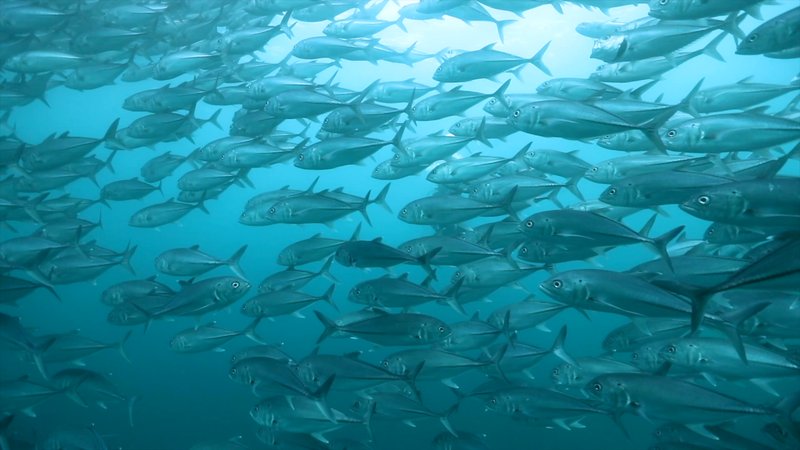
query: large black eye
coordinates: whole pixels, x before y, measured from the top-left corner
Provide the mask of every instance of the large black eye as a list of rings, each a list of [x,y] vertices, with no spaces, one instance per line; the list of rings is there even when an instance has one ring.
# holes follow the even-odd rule
[[[525,246],[521,248],[520,251],[521,254],[526,255],[528,252],[528,248]]]
[[[635,361],[639,359],[639,356],[638,352],[634,352],[632,355],[632,359]]]
[[[440,333],[444,333],[445,332],[445,328],[444,326],[440,326],[439,325],[438,330]]]
[[[236,375],[237,374],[237,370],[236,368],[232,368],[230,371],[231,376],[232,375]]]
[[[360,295],[361,292],[360,289],[355,289],[354,293],[356,294],[354,295],[358,295],[356,296]]]
[[[382,363],[382,365],[383,367],[388,368],[389,366],[389,362],[385,360]]]
[[[669,1],[669,0],[659,0],[659,4],[661,5],[665,5],[670,2]]]
[[[552,283],[552,286],[556,289],[560,289],[563,285],[562,281],[558,280],[554,280]]]
[[[233,281],[231,284],[232,288],[237,289],[240,285],[241,284],[237,281]]]
[[[616,195],[617,191],[616,188],[610,188],[608,192],[608,194],[612,196]]]
[[[677,135],[677,131],[673,129],[667,132],[667,137],[672,138],[673,138]]]
[[[272,207],[268,210],[269,214],[275,214],[276,210],[274,207]]]
[[[558,368],[554,368],[552,372],[552,375],[557,376],[559,375],[560,371]]]
[[[404,216],[405,216],[409,213],[408,212],[407,208],[403,208],[401,211],[401,215]]]
[[[496,398],[492,398],[489,403],[492,405],[496,405],[497,403],[497,402]]]
[[[592,386],[592,390],[595,392],[601,392],[603,388],[602,384],[598,383],[594,383]]]
[[[747,38],[748,42],[753,42],[757,40],[758,38],[758,34],[753,34]]]
[[[462,277],[462,273],[460,271],[456,271],[458,272],[455,272],[454,277],[456,279],[458,279]]]
[[[298,160],[302,160],[301,161],[304,159],[304,155],[303,154],[299,154],[298,156]]]
[[[489,100],[488,105],[493,105],[495,104],[497,100],[493,98]]]
[[[697,198],[698,203],[702,205],[706,205],[710,202],[710,198],[708,196],[704,195],[703,195]]]
[[[527,228],[532,228],[534,225],[534,221],[530,220],[527,220],[525,224]]]
[[[599,170],[598,167],[592,167],[591,170],[591,172],[595,173]]]
[[[521,113],[520,110],[515,110],[513,114],[514,119],[519,117]]]
[[[673,345],[669,345],[667,348],[667,352],[670,353],[676,353],[676,347]]]

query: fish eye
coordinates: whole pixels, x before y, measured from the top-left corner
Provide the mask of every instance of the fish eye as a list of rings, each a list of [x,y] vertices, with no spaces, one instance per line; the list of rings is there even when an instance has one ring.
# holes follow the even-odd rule
[[[239,288],[240,284],[238,281],[233,281],[231,284],[231,286],[235,289]]]
[[[303,154],[299,154],[298,156],[298,160],[302,160],[301,161],[304,159],[304,155]]]
[[[230,375],[236,375],[238,371],[236,368],[232,368],[230,371]]]
[[[592,387],[592,390],[595,392],[601,392],[603,388],[602,384],[598,383],[594,383]]]
[[[527,220],[525,224],[527,228],[532,228],[534,225],[534,221],[530,220]]]
[[[513,114],[514,119],[519,117],[521,113],[520,110],[515,110]]]
[[[521,254],[526,255],[528,252],[528,248],[525,246],[521,248],[520,251]]]
[[[632,355],[632,359],[634,360],[638,360],[639,358],[639,356],[638,352],[634,352]]]
[[[667,352],[670,353],[676,353],[676,347],[673,345],[669,345],[667,348]]]
[[[438,330],[440,333],[444,333],[445,332],[445,328],[444,326],[440,326],[439,325]]]
[[[557,376],[559,375],[560,371],[558,368],[554,368],[552,371],[552,375]]]
[[[610,196],[611,195],[616,195],[617,191],[616,188],[610,188],[608,192]]]
[[[461,278],[462,277],[462,273],[461,271],[457,271],[454,275],[454,278],[457,279]]]
[[[753,42],[757,40],[758,38],[758,34],[753,34],[747,38],[748,42]]]
[[[260,410],[260,406],[259,405],[255,405],[257,406],[254,406],[253,410],[255,411],[253,412],[258,412]]]
[[[275,214],[276,210],[274,207],[271,207],[268,212],[270,213],[268,214]]]
[[[361,294],[361,293],[360,289],[355,289],[354,293],[356,294],[354,295],[358,295],[357,296]]]
[[[385,360],[383,361],[382,362],[382,366],[386,368],[390,367],[389,366],[389,362]]]
[[[672,129],[667,132],[667,137],[673,138],[677,135],[677,131],[673,129]]]
[[[411,111],[414,112],[416,111],[416,106],[412,106]]]
[[[706,195],[703,195],[697,198],[698,203],[702,205],[706,205],[710,202],[710,198]]]
[[[492,405],[496,405],[497,403],[497,402],[496,398],[491,398],[493,399],[490,399],[489,403]]]
[[[560,280],[555,280],[552,282],[552,286],[556,289],[560,289],[563,285],[562,281]]]
[[[493,105],[495,104],[497,100],[493,98],[489,100],[488,105]]]
[[[407,208],[403,208],[401,211],[401,215],[404,216],[405,216],[409,213],[408,212]]]
[[[659,4],[661,5],[665,5],[669,3],[669,0],[659,0]]]
[[[592,167],[591,170],[591,172],[595,173],[599,170],[598,167],[594,166],[596,167]]]
[[[461,123],[459,123],[455,124],[456,129],[457,128],[460,128],[461,127]]]

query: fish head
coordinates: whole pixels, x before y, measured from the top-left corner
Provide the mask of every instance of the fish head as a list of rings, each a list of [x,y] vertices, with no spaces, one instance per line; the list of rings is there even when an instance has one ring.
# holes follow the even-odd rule
[[[696,121],[688,121],[673,127],[668,128],[661,134],[661,139],[665,145],[669,150],[682,151],[691,149],[701,144],[701,142],[707,138],[700,123]]]
[[[348,299],[356,303],[366,304],[370,304],[375,298],[375,294],[374,289],[371,284],[367,283],[359,283],[350,290],[348,294]]]
[[[381,180],[390,180],[395,179],[397,172],[392,164],[392,159],[381,162],[373,169],[372,176],[373,178]]]
[[[345,116],[342,110],[334,110],[326,116],[322,124],[321,129],[332,133],[339,132],[346,129],[347,121]]]
[[[631,361],[633,365],[640,369],[647,371],[654,371],[658,369],[663,365],[664,361],[661,357],[660,350],[663,344],[644,344],[631,354]]]
[[[518,251],[518,257],[523,260],[530,262],[546,262],[549,254],[548,247],[539,241],[527,241],[521,245]]]
[[[426,216],[424,208],[420,206],[418,202],[415,201],[410,203],[399,211],[398,217],[401,221],[414,224],[419,223],[423,223]]]
[[[591,53],[591,58],[598,59],[607,62],[612,62],[616,61],[624,54],[627,47],[627,42],[624,36],[620,35],[612,36],[603,39],[599,39],[595,40]]]
[[[757,29],[745,36],[745,37],[739,44],[736,50],[736,54],[745,55],[754,55],[769,52],[773,44],[773,39],[768,38],[770,33],[761,34],[759,29]]]
[[[399,249],[405,252],[414,257],[419,257],[427,253],[431,250],[424,242],[420,241],[413,241],[405,243]]]
[[[241,308],[241,313],[246,316],[251,317],[260,317],[263,313],[263,309],[261,303],[253,300],[255,300],[255,298],[244,303]]]
[[[309,361],[300,361],[295,367],[295,371],[304,384],[308,386],[320,386],[327,377],[323,378],[319,370]]]
[[[495,97],[490,98],[487,102],[483,107],[484,111],[496,117],[506,117],[510,114],[510,109],[507,105],[511,105],[510,100],[508,96],[505,97],[506,102],[506,106]]]
[[[589,79],[594,80],[606,80],[613,77],[618,74],[620,65],[616,64],[600,64],[595,70],[591,75],[590,73]]]
[[[427,175],[426,179],[434,183],[446,183],[452,179],[453,173],[453,167],[445,162],[443,162],[433,168]]]
[[[297,168],[311,169],[315,168],[318,164],[320,159],[318,152],[315,152],[313,148],[307,148],[303,150],[295,157],[294,164]]]
[[[601,163],[588,169],[584,175],[585,178],[598,183],[610,183],[613,179],[615,171],[613,163]],[[597,145],[604,146],[600,144],[601,140],[611,139],[611,135],[601,137]]]
[[[139,323],[143,323],[146,319],[145,315],[140,311],[131,305],[125,304],[120,304],[112,309],[108,314],[107,321],[110,323],[118,325],[126,325]]]
[[[157,270],[163,273],[171,273],[171,265],[168,257],[164,255],[160,255],[155,258],[155,266]]]
[[[474,184],[468,188],[468,198],[485,203],[493,203],[498,201],[502,196],[503,192],[496,192],[494,188],[494,184],[489,181]]]
[[[250,413],[251,418],[258,423],[264,426],[272,428],[278,424],[277,418],[272,410],[269,399],[266,401],[262,401],[251,408]]]
[[[512,395],[500,392],[487,396],[485,403],[485,411],[492,411],[512,415],[517,411],[517,406],[516,406]]]
[[[522,105],[514,109],[507,118],[507,123],[516,128],[527,132],[534,131],[545,125],[541,121],[542,111],[541,106],[536,103],[530,103],[528,104]]]
[[[453,60],[445,60],[436,69],[433,75],[433,79],[440,82],[446,82],[452,80],[458,79],[461,72],[456,64],[454,64]]]
[[[133,214],[129,220],[129,225],[136,227],[149,227],[153,223],[155,223],[156,217],[148,210],[143,210],[137,212]]]
[[[389,356],[385,359],[381,361],[380,366],[382,369],[393,374],[401,376],[405,375],[409,373],[409,368],[405,360],[402,355],[395,354]]]
[[[545,151],[538,151],[535,149],[528,149],[523,156],[524,161],[528,166],[533,168],[544,167],[548,165],[550,158],[550,154]]]
[[[551,378],[554,383],[558,385],[567,386],[582,384],[586,381],[578,369],[578,368],[571,364],[564,363],[552,369],[551,374]]]
[[[728,190],[719,190],[712,192],[700,193],[687,201],[679,205],[681,209],[690,214],[703,219],[713,221],[727,221],[740,217],[748,211],[749,205],[746,199],[738,189],[732,188]]]
[[[469,285],[474,283],[478,278],[475,270],[468,266],[461,266],[454,272],[451,278],[451,285],[455,285],[458,281],[463,279],[462,283]]]
[[[249,282],[243,279],[236,277],[224,277],[214,285],[214,297],[217,302],[222,302],[228,304],[233,302],[244,296],[249,290],[251,286]]]
[[[335,260],[339,263],[345,266],[350,267],[354,266],[358,262],[358,258],[356,253],[350,248],[352,246],[345,245],[348,243],[345,243],[339,246],[335,254]]]
[[[693,2],[684,0],[649,0],[649,15],[661,19],[675,19],[684,18],[684,14],[690,7]]]
[[[669,342],[660,349],[659,356],[662,360],[672,363],[675,363],[686,366],[698,366],[709,362],[702,354],[701,348],[693,341],[683,341]]]
[[[285,222],[290,220],[293,216],[293,211],[291,203],[287,201],[279,201],[269,207],[264,209],[262,214],[260,214],[260,218],[265,219],[270,222]]]
[[[305,59],[314,59],[314,47],[312,43],[304,41],[300,41],[294,46],[291,52],[292,55],[298,58]]]
[[[432,317],[421,322],[418,333],[414,337],[419,339],[420,341],[428,343],[435,342],[440,342],[452,334],[451,328],[443,322]]]
[[[642,200],[642,196],[639,189],[629,181],[624,181],[624,180],[616,184],[613,184],[604,190],[599,197],[599,200],[605,203],[616,206],[627,206],[639,203],[637,200]]]
[[[186,351],[191,349],[191,341],[186,335],[180,334],[173,338],[170,342],[170,348],[175,351]]]
[[[537,237],[552,236],[556,234],[553,220],[549,217],[543,215],[535,214],[522,220],[519,225],[518,229],[528,237]]]
[[[615,409],[622,409],[641,406],[630,397],[626,390],[625,378],[617,374],[604,374],[596,377],[587,383],[584,388],[584,392],[590,397],[601,401],[602,403]]]
[[[581,305],[592,301],[592,299],[586,279],[585,281],[578,270],[571,272],[564,272],[550,277],[539,285],[540,289],[554,299],[562,303],[570,305]]]
[[[476,133],[480,122],[475,120],[474,118],[466,118],[457,122],[450,127],[448,131],[455,136],[474,136]]]

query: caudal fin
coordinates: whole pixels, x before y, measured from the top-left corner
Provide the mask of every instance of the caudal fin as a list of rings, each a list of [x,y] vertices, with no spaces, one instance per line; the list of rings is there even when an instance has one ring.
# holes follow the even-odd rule
[[[315,315],[324,327],[323,331],[317,339],[316,343],[319,344],[326,339],[331,335],[339,330],[339,326],[328,318],[322,313],[318,311],[314,311]]]
[[[247,249],[248,245],[246,244],[241,247],[225,262],[238,277],[242,278],[246,278],[240,266],[240,260],[243,255]]]
[[[543,61],[543,57],[548,48],[552,41],[548,41],[530,60],[531,65],[532,64],[549,76],[553,75]]]

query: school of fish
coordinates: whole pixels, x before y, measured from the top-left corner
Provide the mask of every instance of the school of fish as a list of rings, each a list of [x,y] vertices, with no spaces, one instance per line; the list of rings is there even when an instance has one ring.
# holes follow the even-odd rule
[[[792,0],[77,0],[5,0],[0,7],[0,366],[24,368],[0,374],[0,449],[375,449],[412,447],[444,449],[606,448],[604,433],[620,448],[685,449],[800,449],[800,148],[800,7]],[[191,447],[139,447],[124,440],[125,433],[146,434],[154,393],[95,363],[97,352],[119,351],[124,367],[159,366],[139,344],[161,330],[172,336],[159,344],[178,358],[204,360],[204,368],[249,396],[249,420],[220,441],[198,426]],[[81,137],[38,121],[46,140],[26,141],[15,130],[37,119],[27,112],[70,90],[72,96],[108,92],[102,104],[86,104],[86,121],[109,109],[101,136]],[[659,93],[679,66],[735,58],[751,64],[789,63],[783,84],[762,83],[743,73],[735,84],[710,85],[699,75],[679,97],[665,101]],[[402,49],[381,37],[423,25],[433,30],[445,20],[469,34],[474,23],[492,26],[478,47],[453,49],[422,40]],[[527,54],[506,53],[503,42],[541,11],[553,8],[565,17],[580,8],[596,12],[598,21],[581,23],[559,35],[525,34]],[[581,77],[559,77],[551,47],[565,33],[576,36],[602,65]],[[124,416],[123,432],[93,425],[36,433],[41,413],[67,415]],[[107,322],[49,317],[50,329],[22,310],[46,312],[55,301],[100,310]],[[513,430],[548,429],[549,442],[535,443],[496,431],[501,421]],[[387,79],[392,67],[436,67],[424,77]],[[613,20],[614,12],[638,5],[644,16],[632,21]],[[79,329],[107,329],[120,339],[111,342]],[[581,447],[558,443],[562,432],[580,436]],[[194,406],[175,391],[175,398],[190,415]],[[210,250],[220,243],[236,242],[224,253]],[[382,78],[352,67],[375,67]],[[734,41],[735,55],[718,49]],[[705,224],[701,236],[687,223]],[[115,217],[133,207],[117,227]],[[610,317],[611,330],[597,325]]]

